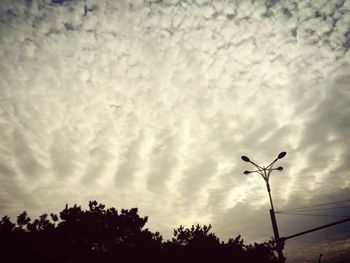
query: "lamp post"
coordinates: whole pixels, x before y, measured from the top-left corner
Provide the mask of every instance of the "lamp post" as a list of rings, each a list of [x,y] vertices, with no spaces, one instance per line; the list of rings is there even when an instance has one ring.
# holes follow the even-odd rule
[[[246,156],[241,156],[241,159],[246,162],[248,162],[254,165],[257,169],[258,170],[248,171],[244,171],[244,174],[247,175],[251,173],[257,173],[261,175],[265,182],[269,197],[271,207],[270,211],[270,215],[275,238],[278,257],[279,262],[281,263],[285,262],[282,250],[283,248],[282,241],[279,236],[279,233],[276,219],[275,214],[274,207],[271,195],[271,191],[269,183],[269,179],[271,172],[275,170],[282,171],[283,167],[280,166],[276,168],[273,168],[274,164],[280,159],[281,159],[286,156],[286,152],[281,152],[274,161],[273,161],[267,166],[266,167],[258,165],[252,161]]]

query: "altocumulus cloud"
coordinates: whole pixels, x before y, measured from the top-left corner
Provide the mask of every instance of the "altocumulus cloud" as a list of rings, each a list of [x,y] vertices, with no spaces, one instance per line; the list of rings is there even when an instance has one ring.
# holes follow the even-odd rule
[[[273,194],[277,207],[301,205],[324,200],[324,196],[337,199],[335,193],[340,192],[347,196],[349,187],[350,75],[350,1],[223,1],[138,0],[132,1],[62,1],[0,1],[0,135],[0,205],[1,213],[14,215],[25,209],[34,214],[61,209],[66,202],[85,204],[89,200],[95,199],[118,208],[136,206],[150,218],[149,226],[169,237],[172,228],[180,224],[213,223],[215,231],[224,238],[244,232],[250,240],[268,238],[271,234],[268,218],[268,201],[261,179],[241,175],[245,168],[239,157],[246,154],[263,163],[268,161],[283,149],[289,153],[283,161],[285,172],[272,178]],[[288,229],[296,232],[305,221],[294,218]]]

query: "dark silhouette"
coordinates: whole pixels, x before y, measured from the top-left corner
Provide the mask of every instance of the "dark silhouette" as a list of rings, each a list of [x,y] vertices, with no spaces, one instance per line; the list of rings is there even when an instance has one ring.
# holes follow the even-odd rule
[[[39,262],[65,263],[96,262],[100,263],[109,262],[153,262],[157,263],[194,262],[267,262],[277,262],[274,252],[275,246],[273,241],[261,244],[245,245],[240,235],[233,239],[229,239],[227,243],[221,242],[214,233],[210,233],[211,225],[207,226],[198,225],[187,228],[181,226],[174,230],[174,236],[171,240],[163,241],[159,232],[153,233],[144,227],[148,218],[139,216],[137,208],[133,208],[129,210],[123,209],[119,212],[113,208],[106,209],[104,205],[90,200],[88,210],[82,210],[80,206],[75,205],[71,207],[67,207],[58,214],[44,214],[33,221],[28,216],[26,212],[21,213],[17,218],[17,223],[12,223],[9,217],[4,216],[0,222],[0,262]]]

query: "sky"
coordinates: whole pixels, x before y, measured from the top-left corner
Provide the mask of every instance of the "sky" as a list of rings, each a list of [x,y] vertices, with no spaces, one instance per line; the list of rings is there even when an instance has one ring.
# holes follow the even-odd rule
[[[0,0],[0,216],[9,215],[13,218],[24,210],[34,217],[46,212],[61,211],[66,203],[87,206],[89,200],[96,200],[116,209],[138,207],[140,215],[149,217],[148,228],[161,233],[165,239],[171,238],[173,229],[181,225],[212,224],[214,231],[223,241],[241,234],[246,242],[266,241],[273,235],[269,215],[270,205],[264,182],[257,174],[243,175],[243,171],[255,168],[239,159],[244,154],[260,165],[267,165],[283,150],[288,154],[276,164],[284,167],[284,171],[271,173],[270,183],[276,210],[350,199],[350,0],[255,0],[98,0]],[[350,234],[349,225],[340,226],[286,242],[286,252],[291,262],[304,256],[305,244],[314,249],[309,255],[314,262],[322,251],[325,256],[349,249]],[[338,220],[342,218],[301,216],[277,214],[281,237]],[[330,212],[339,215],[350,215],[348,208]]]

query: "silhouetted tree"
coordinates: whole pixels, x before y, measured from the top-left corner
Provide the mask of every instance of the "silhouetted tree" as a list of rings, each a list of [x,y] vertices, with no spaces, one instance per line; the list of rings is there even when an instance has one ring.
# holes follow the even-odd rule
[[[16,224],[12,223],[9,217],[8,216],[4,216],[0,222],[0,233],[3,234],[11,233],[15,230],[16,226]]]
[[[247,262],[277,262],[274,252],[275,248],[273,241],[261,244],[245,245],[240,235],[233,239],[229,239],[227,243],[221,242],[211,230],[211,225],[206,226],[194,225],[189,228],[182,226],[174,230],[174,236],[171,241],[162,242],[162,237],[158,232],[154,233],[145,228],[148,218],[139,216],[137,208],[123,209],[119,212],[114,208],[107,208],[96,201],[90,201],[87,210],[83,210],[80,206],[75,205],[71,207],[66,206],[59,214],[43,214],[33,221],[28,216],[26,210],[17,217],[16,224],[12,222],[9,217],[5,216],[0,220],[0,246],[1,250],[0,257],[0,262],[71,263],[83,263],[96,262],[100,263],[115,262],[131,263],[138,262],[168,263],[189,262],[213,262],[218,263]]]
[[[26,211],[22,212],[17,218],[17,225],[18,225],[20,229],[24,229],[24,226],[28,231],[28,227],[27,227],[31,220],[28,216]]]
[[[259,262],[264,263],[276,262],[277,263],[278,261],[274,253],[273,252],[275,249],[275,245],[274,241],[270,241],[268,242],[260,243],[260,244],[255,242],[253,245],[247,245],[245,246],[246,250],[246,254],[248,261],[248,262],[252,262],[252,260],[257,259],[259,259]]]

